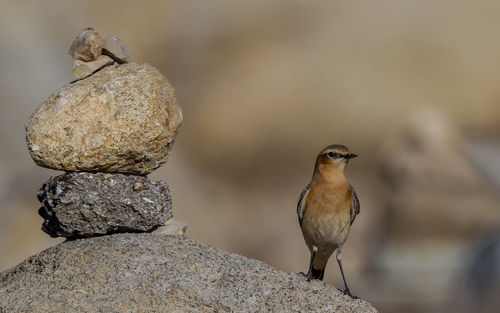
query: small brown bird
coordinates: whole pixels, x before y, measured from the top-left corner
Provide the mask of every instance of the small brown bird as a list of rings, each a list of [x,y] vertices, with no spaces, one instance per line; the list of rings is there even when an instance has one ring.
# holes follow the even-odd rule
[[[311,253],[309,269],[306,277],[322,280],[329,257],[336,250],[336,257],[345,285],[344,293],[354,298],[348,287],[343,270],[341,259],[341,249],[348,236],[351,226],[360,210],[357,194],[344,176],[344,169],[350,159],[357,157],[357,155],[350,153],[349,149],[342,145],[332,145],[325,148],[318,154],[311,182],[306,187],[301,194],[298,202],[297,211],[299,221],[305,241]]]

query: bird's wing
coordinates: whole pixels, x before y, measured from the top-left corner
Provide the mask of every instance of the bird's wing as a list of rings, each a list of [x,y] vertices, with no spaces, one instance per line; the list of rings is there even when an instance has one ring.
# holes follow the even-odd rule
[[[352,203],[350,213],[350,224],[352,225],[356,217],[360,212],[360,205],[359,200],[357,194],[353,188],[352,191]]]
[[[302,222],[305,210],[306,210],[306,204],[305,206],[306,201],[305,200],[309,191],[310,187],[310,182],[305,188],[300,195],[299,200],[297,207],[297,213],[299,221],[299,224],[302,225]]]

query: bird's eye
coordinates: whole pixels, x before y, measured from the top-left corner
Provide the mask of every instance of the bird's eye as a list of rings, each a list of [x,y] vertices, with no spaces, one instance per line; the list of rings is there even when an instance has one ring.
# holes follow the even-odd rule
[[[333,158],[336,156],[336,153],[332,152],[328,152],[327,156],[328,154],[328,157]]]

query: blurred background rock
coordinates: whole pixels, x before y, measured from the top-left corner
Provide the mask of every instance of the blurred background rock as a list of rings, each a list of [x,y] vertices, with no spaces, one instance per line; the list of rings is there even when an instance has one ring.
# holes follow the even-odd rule
[[[72,79],[72,60],[66,53],[77,32],[90,25],[105,36],[116,34],[127,44],[132,62],[149,62],[167,76],[174,87],[185,118],[168,163],[150,176],[154,179],[166,179],[174,192],[174,217],[188,223],[187,235],[227,250],[264,261],[284,271],[305,271],[309,257],[294,213],[299,194],[311,176],[316,153],[328,144],[342,143],[361,156],[348,167],[346,174],[360,195],[361,210],[344,249],[345,267],[353,292],[374,304],[381,312],[441,312],[473,308],[496,313],[500,300],[493,295],[500,293],[499,219],[500,157],[500,42],[498,38],[500,4],[496,1],[433,1],[405,2],[389,0],[375,2],[305,1],[147,1],[0,1],[0,270],[5,270],[33,254],[60,241],[42,233],[36,192],[47,178],[60,173],[38,167],[31,161],[25,142],[24,124],[37,105]],[[333,262],[327,268],[325,282],[342,286],[338,267]]]

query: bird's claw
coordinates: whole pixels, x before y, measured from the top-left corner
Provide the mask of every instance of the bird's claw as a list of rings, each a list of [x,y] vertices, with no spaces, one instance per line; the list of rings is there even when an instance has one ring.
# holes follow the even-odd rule
[[[308,279],[306,280],[309,282],[310,282],[312,278],[312,273],[308,273],[306,274],[302,272],[299,272],[298,274],[303,276]]]
[[[341,292],[345,295],[347,295],[353,299],[359,299],[359,297],[357,296],[355,296],[351,294],[349,289],[345,289],[345,290]]]

